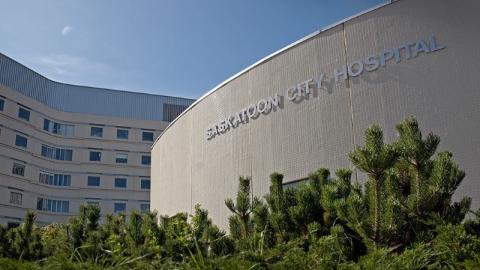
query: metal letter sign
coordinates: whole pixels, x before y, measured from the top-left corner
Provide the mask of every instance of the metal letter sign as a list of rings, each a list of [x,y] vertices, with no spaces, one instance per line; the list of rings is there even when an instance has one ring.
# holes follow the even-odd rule
[[[314,89],[320,89],[324,78],[324,73],[321,73],[318,79],[309,79],[288,88],[283,96],[277,93],[262,99],[245,107],[238,112],[215,124],[206,130],[206,139],[210,140],[229,131],[258,118],[262,115],[266,115],[273,111],[274,112],[279,108],[283,108],[282,104],[284,97],[292,103],[298,103],[312,95]],[[429,54],[445,48],[445,46],[437,44],[436,37],[432,35],[428,40],[428,42],[422,39],[411,43],[405,43],[399,46],[385,50],[378,54],[374,54],[360,60],[355,60],[344,66],[333,70],[333,77],[336,83],[346,80],[347,76],[354,77],[360,76],[364,71],[371,72],[376,71],[379,67],[384,67],[390,62],[399,63],[403,60],[408,60],[416,57],[421,53]]]

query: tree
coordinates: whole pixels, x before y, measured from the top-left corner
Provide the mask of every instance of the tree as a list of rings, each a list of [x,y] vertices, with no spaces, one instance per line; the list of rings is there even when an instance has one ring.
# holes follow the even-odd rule
[[[399,135],[397,140],[394,144],[395,148],[400,155],[400,158],[395,168],[397,174],[401,176],[399,182],[403,197],[398,199],[405,209],[406,215],[412,218],[411,227],[411,232],[419,232],[428,230],[432,230],[435,226],[430,225],[432,219],[436,219],[444,222],[456,224],[460,223],[464,218],[470,206],[471,201],[470,198],[465,198],[458,202],[452,203],[452,196],[466,175],[453,160],[453,156],[450,152],[444,151],[439,153],[435,159],[432,159],[437,149],[440,142],[439,136],[430,133],[423,139],[417,120],[413,117],[408,117],[396,126]]]
[[[286,241],[289,239],[288,234],[293,225],[288,211],[294,197],[283,191],[283,175],[279,173],[275,172],[270,175],[270,181],[269,194],[265,195],[266,205],[260,204],[255,210],[257,218],[255,223],[261,228],[267,228],[270,226],[279,236],[279,241]]]
[[[331,227],[337,222],[339,222],[336,208],[338,207],[338,204],[344,204],[345,200],[351,192],[351,179],[352,171],[349,169],[340,169],[335,172],[337,178],[325,184],[322,189],[321,200],[322,206],[324,209],[323,220],[327,227]]]
[[[324,185],[329,181],[328,178],[330,174],[328,170],[324,168],[322,168],[309,175],[308,183],[301,185],[293,191],[294,203],[289,207],[288,212],[293,223],[300,234],[304,236],[308,234],[308,225],[313,222],[317,223],[320,229],[324,229],[323,214],[324,210],[321,204],[321,191]]]
[[[41,240],[41,235],[39,230],[34,224],[36,217],[35,213],[28,211],[25,215],[25,219],[23,224],[16,228],[12,229],[8,232],[9,243],[10,247],[10,256],[21,259],[31,260],[40,258],[43,253],[43,246]]]
[[[370,209],[371,222],[372,239],[376,247],[379,245],[382,237],[381,232],[382,212],[386,211],[385,206],[387,197],[385,185],[387,178],[387,171],[394,165],[398,158],[398,154],[391,145],[383,143],[383,133],[381,129],[378,125],[373,125],[365,131],[365,146],[361,147],[357,146],[354,151],[349,154],[350,161],[360,170],[368,175],[367,185],[368,201]]]
[[[258,198],[251,198],[250,193],[250,184],[251,180],[249,178],[239,177],[239,186],[235,204],[231,198],[226,199],[225,203],[227,207],[233,214],[233,215],[229,217],[229,221],[230,233],[234,239],[246,239],[251,237],[253,226],[251,214],[258,203]]]
[[[198,203],[195,207],[195,212],[192,216],[191,223],[192,230],[195,242],[200,252],[202,252],[203,256],[219,256],[226,255],[230,254],[234,252],[234,244],[232,239],[226,235],[224,231],[220,230],[216,225],[212,224],[211,220],[208,216],[208,210],[202,209]]]
[[[132,211],[129,217],[126,228],[126,239],[128,247],[128,254],[134,254],[138,255],[143,253],[143,250],[142,250],[145,238],[143,231],[143,219],[142,214],[137,211]]]

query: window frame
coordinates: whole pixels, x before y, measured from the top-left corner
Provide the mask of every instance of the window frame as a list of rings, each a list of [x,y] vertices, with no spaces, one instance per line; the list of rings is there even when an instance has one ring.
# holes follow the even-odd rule
[[[115,158],[115,160],[116,164],[128,164],[128,154],[124,153],[116,153]],[[121,155],[126,156],[123,158],[118,156]]]
[[[140,206],[140,211],[143,213],[149,212],[150,210],[150,203],[141,203]]]
[[[99,176],[88,176],[87,179],[87,186],[90,187],[100,187],[101,185],[101,177]],[[98,181],[98,183],[96,184],[92,184],[90,183],[94,183],[90,181]]]
[[[126,213],[126,210],[127,206],[125,202],[114,202],[114,212],[115,214],[120,213]],[[122,206],[123,209],[118,209],[117,211],[117,206]]]
[[[12,168],[12,174],[17,175],[24,177],[25,177],[26,165],[22,163],[14,162]],[[18,172],[22,172],[17,174],[17,170],[19,170]]]
[[[141,158],[141,164],[146,166],[150,166],[151,164],[151,156],[149,155],[142,155]],[[148,157],[148,162],[149,163],[143,162],[147,160]]]
[[[18,112],[18,118],[29,122],[30,121],[31,111],[23,107],[19,107]],[[24,114],[23,116],[21,115]]]
[[[100,207],[100,202],[98,201],[94,201],[88,200],[90,201],[86,201],[87,205],[95,205]]]
[[[129,138],[129,130],[127,129],[118,128],[117,130],[117,134],[116,138],[119,139],[124,140],[128,140]],[[123,134],[127,136],[119,136],[122,132],[126,132]]]
[[[119,188],[126,189],[128,184],[127,178],[122,177],[118,177],[114,179],[114,186],[115,188]]]
[[[154,132],[150,131],[142,131],[142,141],[144,141],[153,142],[155,138],[154,137]],[[148,138],[147,140],[145,136],[147,134],[151,134],[151,139]]]
[[[146,190],[150,190],[151,188],[151,180],[146,178],[144,178],[140,180],[140,188]]]
[[[21,205],[23,204],[23,194],[19,192],[11,191],[10,190],[10,195],[9,202],[10,204]]]
[[[100,151],[89,151],[89,161],[97,162],[101,162],[102,152]],[[97,157],[94,155],[98,154],[98,159],[94,158]]]
[[[53,173],[46,171],[40,170],[38,179],[39,183],[49,185],[67,187],[67,186],[71,186],[71,175],[65,174],[59,174]]]
[[[69,213],[69,201],[67,200],[61,200],[45,198],[41,197],[37,197],[37,210],[41,211],[52,212],[65,213]]]
[[[43,130],[56,135],[67,137],[73,137],[75,132],[75,126],[70,124],[65,124],[56,122],[46,118],[44,118],[44,121]]]
[[[41,156],[51,159],[63,161],[72,161],[73,159],[73,150],[71,149],[59,148],[47,145],[48,144],[42,144],[41,149]]]
[[[90,135],[92,137],[103,138],[103,127],[91,126],[91,130]],[[97,132],[93,131],[96,130],[98,131]],[[99,130],[99,133],[96,133],[98,132]]]
[[[28,145],[28,138],[25,136],[21,136],[23,135],[16,134],[15,141],[15,145],[22,148],[26,149]],[[18,144],[22,142],[23,142],[24,142],[24,146],[23,144]]]

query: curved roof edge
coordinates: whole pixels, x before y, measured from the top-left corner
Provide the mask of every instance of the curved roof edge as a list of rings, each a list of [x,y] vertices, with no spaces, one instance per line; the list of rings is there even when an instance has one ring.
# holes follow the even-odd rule
[[[121,90],[117,90],[106,88],[69,84],[52,80],[24,65],[4,54],[0,53],[0,84],[9,88],[23,95],[33,99],[55,110],[65,112],[89,114],[141,120],[164,121],[163,104],[167,104],[183,106],[190,106],[196,99]]]
[[[389,1],[374,6],[370,8],[360,12],[341,20],[322,28],[282,48],[270,54],[244,69],[225,80],[199,98],[186,109],[171,122],[169,124],[157,138],[153,144],[152,144],[151,148],[155,147],[155,146],[158,141],[167,130],[180,118],[204,99],[216,91],[230,82],[244,74],[250,70],[269,60],[278,55],[296,46],[303,42],[312,38],[322,33],[346,22],[383,7],[391,4],[396,0],[389,0]]]
[[[88,85],[84,85],[68,83],[63,82],[48,78],[40,73],[25,65],[5,54],[0,52],[0,56],[2,56],[8,59],[16,64],[21,66],[26,69],[30,72],[34,73],[38,76],[43,78],[44,79],[53,83],[62,85],[66,86],[77,87],[87,88],[97,90],[106,91],[110,91],[120,93],[138,94],[142,95],[155,96],[171,98],[175,98],[191,100],[193,101],[197,99],[192,98],[188,98],[169,95],[157,94],[127,90],[123,89],[116,89],[103,87],[99,87]]]

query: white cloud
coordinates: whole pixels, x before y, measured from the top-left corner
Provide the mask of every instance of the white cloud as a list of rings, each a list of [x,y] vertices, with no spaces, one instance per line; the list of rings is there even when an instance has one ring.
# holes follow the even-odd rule
[[[61,31],[62,36],[65,36],[69,34],[73,29],[74,28],[69,25],[66,25]]]
[[[110,66],[106,64],[89,60],[85,58],[63,54],[54,54],[52,55],[37,57],[34,62],[37,64],[41,65],[46,73],[47,77],[54,79],[58,79],[62,81],[66,80],[91,77],[114,74],[116,71]]]

